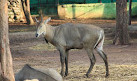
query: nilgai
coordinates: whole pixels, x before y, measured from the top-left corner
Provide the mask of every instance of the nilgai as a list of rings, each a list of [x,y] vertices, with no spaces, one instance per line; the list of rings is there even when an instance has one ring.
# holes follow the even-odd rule
[[[35,69],[30,66],[27,64],[16,74],[15,79],[15,81],[63,81],[62,77],[56,70],[52,69],[43,69],[45,70],[41,69]]]
[[[104,33],[103,29],[102,29],[99,27],[93,25],[85,24],[74,24],[70,23],[62,24],[58,26],[55,27],[48,24],[47,23],[52,19],[50,18],[46,19],[48,20],[43,21],[43,17],[40,22],[35,18],[37,23],[37,26],[36,37],[38,37],[42,34],[43,34],[46,41],[47,42],[49,42],[55,46],[60,53],[61,69],[61,74],[63,77],[68,75],[68,53],[70,49],[83,49],[83,47],[86,51],[90,60],[90,66],[86,74],[87,78],[88,77],[94,65],[96,60],[94,55],[93,50],[95,49],[102,58],[104,60],[106,68],[106,78],[109,74],[109,70],[108,67],[107,56],[103,51],[103,45],[105,36]],[[64,64],[66,67],[65,74],[64,72]]]

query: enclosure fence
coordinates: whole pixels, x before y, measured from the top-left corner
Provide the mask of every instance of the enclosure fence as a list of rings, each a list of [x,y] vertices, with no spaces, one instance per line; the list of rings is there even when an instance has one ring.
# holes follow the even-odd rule
[[[44,14],[49,15],[57,15],[57,5],[60,4],[60,5],[65,4],[82,4],[97,3],[114,3],[117,1],[115,0],[30,0],[30,2],[31,14],[38,14],[38,11],[41,9],[42,10]],[[137,0],[132,0],[132,2],[137,2]],[[128,1],[130,0],[126,0]]]

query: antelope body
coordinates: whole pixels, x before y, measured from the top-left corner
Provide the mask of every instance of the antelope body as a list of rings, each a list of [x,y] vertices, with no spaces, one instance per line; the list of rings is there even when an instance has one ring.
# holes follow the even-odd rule
[[[62,77],[56,70],[52,69],[43,69],[45,70],[39,69],[35,69],[28,65],[26,65],[16,74],[15,79],[15,81],[63,81]]]
[[[38,37],[42,34],[44,34],[44,36],[47,42],[49,42],[55,46],[60,53],[61,69],[61,75],[63,76],[67,76],[68,74],[68,53],[70,49],[82,49],[84,48],[87,52],[88,56],[90,60],[90,65],[89,69],[86,74],[87,78],[88,77],[94,65],[96,60],[94,55],[93,50],[95,49],[98,53],[103,59],[105,63],[106,69],[106,76],[110,75],[109,74],[107,58],[106,54],[103,52],[103,48],[104,36],[105,38],[104,33],[103,29],[102,29],[98,27],[93,25],[83,24],[76,24],[68,23],[64,24],[54,27],[46,23],[50,21],[50,18],[44,21],[42,20],[39,24],[39,21],[37,25],[36,37]],[[66,68],[65,73],[64,72],[64,64]]]

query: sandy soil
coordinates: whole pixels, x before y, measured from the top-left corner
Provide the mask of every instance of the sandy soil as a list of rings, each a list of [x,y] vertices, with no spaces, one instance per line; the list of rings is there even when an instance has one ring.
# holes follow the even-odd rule
[[[80,23],[93,24],[102,27],[105,31],[106,37],[104,47],[104,52],[107,54],[108,58],[110,72],[110,76],[107,78],[105,78],[105,69],[103,60],[99,56],[95,51],[95,55],[97,60],[92,72],[91,73],[89,78],[85,77],[85,73],[86,73],[89,67],[89,60],[87,55],[85,51],[83,50],[71,50],[69,56],[69,75],[63,79],[65,80],[63,81],[137,81],[137,40],[136,38],[132,38],[130,39],[131,43],[130,45],[123,45],[125,46],[117,45],[112,45],[113,36],[113,32],[115,25],[115,20],[90,20],[92,19],[84,20],[64,20],[52,19],[50,23],[49,24],[53,25],[57,25],[68,22],[76,23]],[[58,51],[51,45],[46,43],[43,37],[37,38],[35,36],[35,30],[36,30],[35,26],[20,25],[10,24],[10,43],[11,51],[13,59],[13,63],[14,71],[15,73],[19,71],[24,65],[25,64],[29,64],[33,67],[38,68],[53,68],[60,72],[60,59]],[[133,21],[132,24],[136,24],[136,21]]]

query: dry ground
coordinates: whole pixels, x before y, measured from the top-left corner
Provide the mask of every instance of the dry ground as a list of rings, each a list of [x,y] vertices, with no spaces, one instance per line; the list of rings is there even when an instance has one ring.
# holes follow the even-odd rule
[[[86,73],[89,67],[89,60],[85,51],[83,50],[74,50],[70,51],[69,58],[69,75],[63,79],[65,80],[63,81],[137,81],[137,40],[136,38],[132,38],[130,40],[131,44],[122,46],[120,45],[112,45],[113,35],[112,35],[115,25],[115,20],[90,20],[92,19],[84,20],[64,20],[52,19],[52,20],[49,24],[53,25],[57,25],[68,22],[77,23],[82,23],[93,24],[102,27],[105,31],[106,37],[104,47],[104,52],[107,54],[108,58],[110,72],[110,76],[107,78],[105,78],[105,69],[103,60],[99,56],[95,51],[95,55],[97,60],[92,72],[91,73],[89,78],[85,77],[85,73]],[[51,45],[50,44],[46,44],[43,37],[37,38],[35,36],[35,26],[29,26],[22,24],[20,25],[10,24],[10,43],[13,60],[14,71],[15,73],[19,71],[24,65],[25,64],[29,64],[34,67],[37,68],[53,68],[60,72],[60,60],[58,51]],[[136,21],[133,21],[132,24],[136,24]],[[134,37],[137,35],[135,34],[134,33]]]

